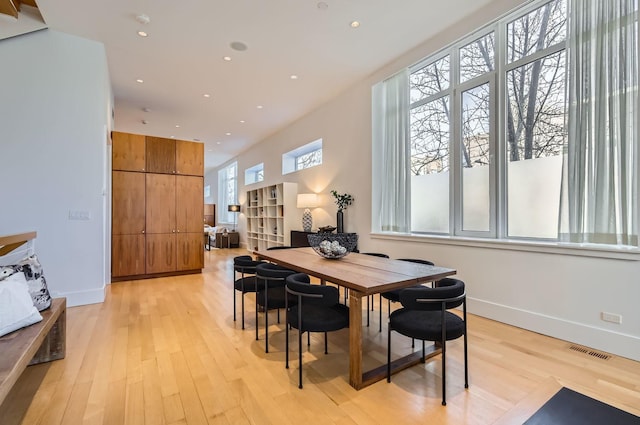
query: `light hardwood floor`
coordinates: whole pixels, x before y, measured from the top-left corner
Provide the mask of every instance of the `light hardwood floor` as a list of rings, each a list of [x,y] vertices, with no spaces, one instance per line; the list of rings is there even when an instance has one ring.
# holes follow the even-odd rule
[[[615,356],[605,360],[568,348],[572,344],[471,315],[469,319],[469,352],[470,388],[463,389],[461,340],[447,344],[447,407],[441,406],[439,357],[394,375],[391,384],[382,381],[358,392],[348,385],[347,330],[329,333],[329,354],[324,356],[322,335],[312,335],[311,348],[304,353],[304,390],[297,389],[297,354],[293,353],[291,369],[284,369],[284,328],[270,315],[270,354],[264,354],[263,321],[259,341],[255,340],[253,296],[246,296],[246,330],[240,330],[240,321],[234,322],[231,257],[247,253],[242,248],[205,251],[206,267],[202,274],[168,278],[115,283],[109,286],[105,303],[67,309],[67,358],[52,363],[28,367],[0,410],[0,424],[115,424],[390,424],[419,423],[442,424],[521,424],[563,385],[640,416],[640,363]],[[386,362],[386,331],[378,333],[377,308],[370,327],[365,329],[365,368]],[[410,351],[410,339],[393,336],[396,356]],[[293,350],[298,350],[295,330],[291,335]]]

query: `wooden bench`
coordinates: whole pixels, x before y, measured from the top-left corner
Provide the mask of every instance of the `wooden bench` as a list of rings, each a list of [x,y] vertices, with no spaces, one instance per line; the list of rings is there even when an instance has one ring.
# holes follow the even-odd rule
[[[66,298],[53,298],[51,307],[41,312],[43,320],[34,324],[0,337],[0,406],[12,388],[28,365],[37,364],[64,358],[66,346]],[[3,255],[3,248],[20,246],[14,240],[22,238],[29,240],[35,237],[35,231],[27,234],[0,237],[0,255]],[[5,248],[4,253],[8,252]]]
[[[66,298],[54,298],[50,308],[41,312],[43,320],[37,323],[0,337],[0,405],[27,366],[65,358],[66,340]]]

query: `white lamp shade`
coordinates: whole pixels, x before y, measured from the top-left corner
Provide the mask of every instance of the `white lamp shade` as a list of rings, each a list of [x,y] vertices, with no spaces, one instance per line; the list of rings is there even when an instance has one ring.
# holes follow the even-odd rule
[[[310,194],[298,194],[297,197],[297,208],[315,208],[317,205],[317,195],[313,193],[308,193]]]

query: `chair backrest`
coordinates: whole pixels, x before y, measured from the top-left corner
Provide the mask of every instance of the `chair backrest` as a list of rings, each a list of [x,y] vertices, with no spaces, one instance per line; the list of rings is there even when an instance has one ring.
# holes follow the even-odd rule
[[[267,248],[267,250],[276,250],[285,249],[289,249],[294,248],[291,246],[275,246]]]
[[[391,258],[386,254],[380,253],[368,252],[364,252],[361,254],[367,255],[379,257],[384,258]]]
[[[400,292],[400,302],[406,309],[437,311],[442,309],[443,304],[449,309],[460,306],[465,300],[465,286],[464,282],[458,279],[450,278],[445,278],[438,281],[438,287],[434,288],[424,287],[415,287],[404,289]]]
[[[410,262],[414,263],[428,265],[433,266],[436,264],[428,260],[419,259],[409,258],[400,258],[397,260],[402,261]]]
[[[338,304],[339,300],[339,292],[337,288],[333,286],[317,285],[311,285],[310,282],[309,276],[303,273],[296,273],[286,277],[286,288],[287,292],[302,298],[303,305],[313,305],[329,307]]]
[[[256,266],[256,274],[259,279],[268,280],[270,287],[276,285],[279,281],[283,287],[284,286],[286,277],[297,272],[286,268],[272,263],[264,263]]]
[[[247,255],[238,256],[234,257],[234,267],[235,271],[243,273],[255,274],[257,266],[266,262],[262,261],[258,261],[254,260],[251,256]]]

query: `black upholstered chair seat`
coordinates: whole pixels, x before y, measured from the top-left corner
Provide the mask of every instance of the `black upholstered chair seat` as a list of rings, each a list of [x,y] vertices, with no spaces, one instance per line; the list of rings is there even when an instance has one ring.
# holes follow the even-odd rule
[[[465,388],[468,388],[467,341],[466,310],[466,295],[464,281],[452,278],[445,278],[437,282],[435,289],[423,286],[408,288],[400,291],[399,300],[403,307],[390,314],[389,321],[387,343],[387,381],[391,382],[391,342],[392,330],[406,336],[422,340],[422,360],[425,356],[425,341],[441,342],[442,380],[442,405],[446,405],[446,349],[447,341],[463,337],[464,367]],[[462,316],[447,311],[462,306]]]
[[[391,313],[389,321],[393,330],[403,335],[422,340],[433,341],[440,341],[442,338],[441,311],[408,310],[404,309],[400,309]],[[464,335],[465,327],[464,321],[460,317],[446,310],[445,315],[445,332],[447,340],[454,340]]]
[[[237,279],[234,283],[234,289],[241,292],[245,293],[252,292],[256,292],[256,276],[249,276],[243,278]]]
[[[279,309],[287,306],[285,299],[286,295],[285,286],[285,280],[287,276],[295,273],[294,271],[273,263],[264,263],[256,267],[256,271],[257,287],[258,291],[256,295],[256,324],[258,323],[258,316],[259,306],[265,313],[264,317],[265,325],[265,352],[269,353],[269,344],[268,340],[269,336],[269,320],[268,311],[278,309],[278,324],[280,321],[280,316]],[[256,325],[256,341],[259,339],[258,328]]]
[[[286,281],[286,292],[296,298],[296,305],[287,304],[286,348],[285,365],[289,369],[289,327],[298,329],[298,336],[299,388],[302,388],[302,333],[308,332],[308,344],[310,343],[309,332],[324,332],[325,355],[328,353],[327,333],[348,327],[349,323],[349,308],[339,303],[339,292],[336,287],[323,285],[311,285],[309,276],[301,272],[287,276]]]
[[[257,302],[259,306],[264,307],[266,303],[264,302],[268,300],[268,309],[284,309],[287,305],[287,300],[285,299],[286,293],[284,285],[279,287],[269,287],[266,292],[267,299],[265,301],[265,290],[263,289],[259,290],[257,296]],[[290,306],[296,304],[296,297],[289,295],[288,304]]]
[[[298,306],[291,307],[289,318],[289,324],[294,328],[304,332],[326,332],[338,330],[349,327],[349,308],[341,303],[328,308],[323,306],[307,305],[304,306],[304,315],[301,329],[298,325]]]
[[[234,256],[234,272],[233,276],[234,294],[234,312],[233,317],[236,322],[236,291],[241,293],[242,311],[242,329],[245,329],[244,310],[245,312],[244,304],[245,306],[244,294],[257,291],[257,283],[255,275],[257,266],[264,263],[263,261],[257,261],[248,255]],[[240,278],[236,278],[239,274]]]

